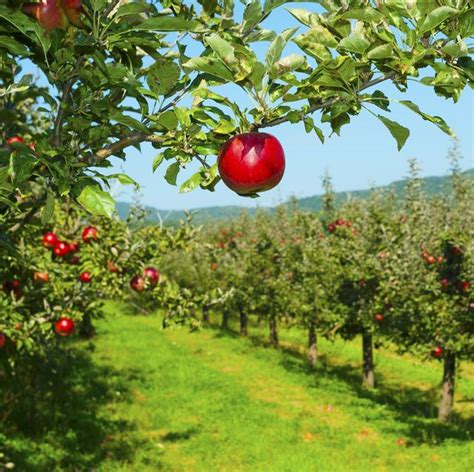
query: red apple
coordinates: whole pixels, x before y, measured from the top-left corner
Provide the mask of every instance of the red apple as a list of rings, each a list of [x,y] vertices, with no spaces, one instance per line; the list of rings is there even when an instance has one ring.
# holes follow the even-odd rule
[[[63,257],[70,253],[70,247],[69,243],[62,241],[58,240],[54,246],[53,250],[53,254],[58,257]]]
[[[62,8],[67,17],[71,23],[77,27],[81,28],[85,26],[80,17],[81,13],[84,11],[80,0],[62,0]]]
[[[433,357],[438,358],[440,358],[443,354],[443,348],[439,346],[434,349],[433,349],[431,353]]]
[[[26,14],[35,18],[42,27],[47,31],[51,31],[55,29],[63,29],[67,27],[69,23],[68,19],[62,8],[59,0],[41,0],[41,3],[27,3],[23,4],[22,11]]]
[[[54,247],[58,241],[58,239],[57,235],[53,232],[48,232],[43,235],[43,246],[47,247],[48,248],[54,248]]]
[[[108,270],[113,273],[118,273],[119,271],[119,269],[113,261],[108,261],[107,266]]]
[[[75,253],[79,252],[80,247],[79,244],[80,243],[74,242],[70,243],[69,242],[69,246],[70,252],[74,254]]]
[[[382,322],[384,319],[384,315],[380,313],[378,313],[374,315],[374,320],[378,322]]]
[[[471,283],[468,281],[460,281],[458,284],[458,286],[459,290],[466,293],[467,291],[468,293],[471,287]]]
[[[427,264],[431,265],[436,263],[436,259],[435,257],[430,255],[426,259]]]
[[[16,144],[18,143],[23,144],[25,143],[23,138],[19,136],[13,136],[15,137],[8,138],[6,142],[10,147],[11,145]]]
[[[335,225],[331,223],[328,227],[328,231],[330,232],[334,232],[336,227],[335,226]]]
[[[96,228],[92,226],[89,226],[84,229],[82,234],[82,238],[85,243],[89,243],[92,240],[97,240],[98,238],[98,232]]]
[[[218,269],[219,265],[216,263],[212,263],[211,265],[211,269],[212,271],[216,271]]]
[[[440,255],[437,259],[437,262],[440,264],[442,264],[444,260],[445,259],[441,256]]]
[[[269,190],[277,185],[282,179],[285,168],[285,158],[283,148],[277,139],[271,134],[255,132],[237,135],[226,142],[222,148],[218,157],[218,165],[219,173],[225,184],[232,190],[241,195],[249,195]]]
[[[443,289],[444,289],[448,288],[449,284],[449,280],[446,278],[444,278],[440,280],[440,284]]]
[[[40,272],[36,271],[38,272],[34,272],[34,280],[38,282],[45,283],[49,282],[49,274],[46,272]]]
[[[71,257],[70,261],[69,261],[71,265],[78,265],[80,262],[80,257],[76,255],[75,255]]]
[[[12,292],[16,295],[19,295],[21,292],[21,284],[19,280],[15,279],[7,281],[3,284],[3,287],[4,291],[8,292]]]
[[[54,329],[56,333],[57,334],[61,336],[67,336],[71,334],[73,332],[75,325],[74,321],[72,319],[65,317],[61,317],[55,324]]]
[[[84,283],[90,283],[92,279],[92,275],[90,272],[86,271],[84,272],[82,272],[79,276],[79,280]]]
[[[136,275],[130,280],[130,286],[133,290],[137,292],[141,292],[144,290],[145,286],[145,280],[143,277]]]
[[[160,275],[158,270],[156,268],[152,267],[148,267],[144,269],[144,278],[148,280],[151,285],[155,285],[158,283]]]
[[[462,249],[458,246],[453,246],[451,249],[451,253],[455,256],[461,255],[462,253]]]
[[[6,336],[2,333],[0,333],[0,349],[1,349],[5,346],[6,340]]]

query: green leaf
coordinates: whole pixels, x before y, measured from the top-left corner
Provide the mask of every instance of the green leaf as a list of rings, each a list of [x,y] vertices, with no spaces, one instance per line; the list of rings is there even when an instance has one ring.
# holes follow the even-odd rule
[[[48,190],[46,201],[44,206],[42,210],[41,219],[42,224],[47,224],[52,218],[54,214],[55,206],[55,197],[53,192],[49,191]]]
[[[220,59],[208,57],[195,57],[186,62],[183,66],[186,69],[190,71],[199,71],[204,72],[223,79],[228,82],[234,82],[234,74],[224,65]]]
[[[180,67],[173,61],[161,57],[148,69],[147,82],[151,90],[158,95],[165,95],[171,92],[175,88],[181,73]]]
[[[165,175],[165,180],[171,185],[176,185],[177,176],[179,172],[180,168],[180,166],[179,162],[173,162],[167,169]]]
[[[135,130],[147,133],[149,132],[148,128],[137,120],[127,115],[122,114],[119,110],[115,109],[110,110],[110,118],[118,123],[131,128]]]
[[[206,41],[211,48],[222,61],[225,64],[230,67],[236,65],[238,61],[235,55],[235,51],[232,45],[217,34],[215,33],[206,38]]]
[[[342,39],[339,43],[338,47],[347,51],[355,53],[363,54],[368,47],[370,46],[370,42],[364,38],[357,36],[349,36]]]
[[[420,116],[425,120],[430,122],[434,124],[445,133],[451,137],[455,138],[456,135],[453,129],[449,127],[447,123],[439,116],[432,116],[421,111],[418,106],[414,103],[410,101],[406,100],[401,100],[398,102],[407,107],[414,112]]]
[[[106,177],[109,179],[115,179],[119,181],[122,185],[132,185],[136,187],[137,188],[139,188],[139,184],[132,178],[126,174],[120,173],[116,173],[118,174],[112,174]]]
[[[185,193],[189,192],[193,190],[202,183],[204,179],[203,175],[199,172],[192,176],[181,185],[180,189],[180,193]]]
[[[162,16],[158,17],[148,18],[138,25],[134,26],[134,30],[143,30],[166,31],[196,31],[200,25],[198,22],[192,20],[188,20],[181,17],[171,17]]]
[[[283,51],[286,45],[293,35],[294,35],[298,28],[291,28],[285,30],[274,39],[271,43],[265,57],[265,62],[267,69],[270,69],[281,57]]]
[[[389,44],[384,44],[376,47],[370,50],[367,55],[368,58],[377,60],[378,59],[383,59],[387,58],[391,56],[393,52],[393,46]]]
[[[152,168],[153,172],[157,171],[156,170],[164,160],[164,154],[162,153],[155,157],[153,161]]]
[[[368,5],[361,9],[356,9],[352,8],[340,16],[343,19],[353,19],[365,21],[380,21],[383,17],[382,13],[372,7]]]
[[[176,129],[178,125],[178,120],[174,111],[173,110],[169,110],[159,115],[157,122],[161,125],[165,127],[167,129],[171,131]]]
[[[271,72],[271,76],[274,80],[277,77],[285,74],[291,72],[300,68],[306,64],[306,59],[304,56],[297,54],[292,54],[281,59],[272,66]]]
[[[103,190],[97,185],[89,185],[83,188],[77,200],[86,210],[95,215],[110,217],[112,216],[115,210],[115,202],[111,195]]]
[[[429,13],[422,24],[419,29],[419,33],[422,34],[433,29],[439,25],[444,21],[449,18],[460,13],[459,10],[449,6],[442,6],[435,9]]]
[[[51,45],[51,42],[41,26],[34,20],[19,11],[14,11],[10,8],[5,7],[4,5],[0,5],[0,18],[2,18],[12,25],[25,36],[31,40],[39,44],[43,51],[45,57]]]
[[[14,55],[25,56],[30,56],[31,54],[22,44],[12,38],[0,34],[0,48],[4,48],[10,53]]]
[[[409,137],[410,133],[409,129],[403,126],[398,123],[387,118],[381,115],[376,115],[380,121],[384,124],[396,141],[399,152],[400,151]]]

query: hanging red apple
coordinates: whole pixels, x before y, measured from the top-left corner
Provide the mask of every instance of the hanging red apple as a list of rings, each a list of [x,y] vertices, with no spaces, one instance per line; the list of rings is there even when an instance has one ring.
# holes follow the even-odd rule
[[[75,326],[75,324],[73,320],[67,317],[61,317],[56,323],[54,327],[55,333],[61,336],[66,336],[70,335],[73,331]]]
[[[130,280],[130,286],[133,290],[137,292],[141,292],[144,290],[145,286],[145,280],[143,277],[136,275]]]
[[[148,267],[144,269],[144,275],[145,279],[147,279],[151,285],[155,285],[158,283],[160,275],[158,270],[156,268],[152,267]]]
[[[80,0],[62,0],[62,8],[67,17],[71,23],[77,27],[81,28],[85,26],[80,17],[81,13],[84,11]]]
[[[284,151],[279,141],[273,136],[266,133],[255,132],[237,135],[226,142],[222,148],[218,157],[218,167],[221,178],[230,189],[241,195],[249,195],[269,190],[277,185],[282,179],[285,168],[285,158]]]
[[[98,238],[98,229],[92,226],[89,226],[84,229],[82,234],[82,238],[85,243],[89,243],[92,240],[97,240]]]
[[[47,31],[51,31],[55,29],[63,29],[67,27],[69,23],[68,19],[62,8],[59,0],[41,0],[41,3],[24,3],[22,9],[24,13],[36,19],[41,26]]]
[[[53,248],[56,244],[58,242],[58,238],[56,234],[53,232],[48,232],[43,235],[43,246],[47,247],[48,248]]]
[[[90,283],[92,279],[92,275],[90,272],[86,271],[84,272],[82,272],[79,276],[80,281],[84,283]]]

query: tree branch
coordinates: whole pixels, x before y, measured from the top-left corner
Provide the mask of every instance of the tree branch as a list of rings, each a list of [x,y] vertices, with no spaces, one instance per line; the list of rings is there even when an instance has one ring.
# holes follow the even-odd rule
[[[57,115],[55,120],[54,129],[54,147],[60,147],[62,143],[61,134],[62,126],[64,118],[65,111],[65,107],[68,103],[71,91],[77,77],[77,75],[85,60],[85,56],[82,56],[77,59],[74,69],[70,78],[66,83],[64,87],[62,97],[59,106]]]
[[[366,82],[360,87],[357,89],[356,94],[366,89],[390,79],[396,76],[396,72],[390,72],[376,79]],[[274,119],[267,122],[264,121],[259,124],[257,123],[253,124],[251,128],[253,132],[261,128],[272,127],[287,122],[288,120],[287,115],[279,118]],[[334,97],[323,102],[312,106],[305,112],[303,116],[305,116],[314,113],[314,112],[327,107],[339,101],[339,97]]]
[[[153,134],[139,133],[134,133],[96,152],[93,157],[97,160],[103,160],[121,151],[127,147],[143,142],[163,143],[164,138]]]

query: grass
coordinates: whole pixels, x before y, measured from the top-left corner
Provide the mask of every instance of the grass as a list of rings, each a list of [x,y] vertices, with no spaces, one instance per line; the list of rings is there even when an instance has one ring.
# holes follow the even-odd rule
[[[159,317],[129,316],[125,310],[110,306],[116,315],[97,322],[98,335],[93,344],[80,341],[74,351],[71,367],[59,375],[54,384],[47,387],[36,424],[23,426],[3,439],[19,471],[65,470],[70,471],[292,471],[471,471],[474,460],[473,429],[474,370],[472,364],[465,367],[458,385],[455,423],[449,426],[438,425],[434,420],[441,367],[439,363],[421,363],[410,357],[400,357],[387,350],[376,354],[379,387],[370,393],[360,387],[359,342],[322,343],[323,358],[315,371],[308,368],[297,345],[303,342],[302,333],[296,330],[282,333],[283,347],[279,351],[266,347],[262,328],[252,327],[250,339],[241,339],[232,331],[223,331],[214,327],[193,334],[181,327],[162,331]]]

